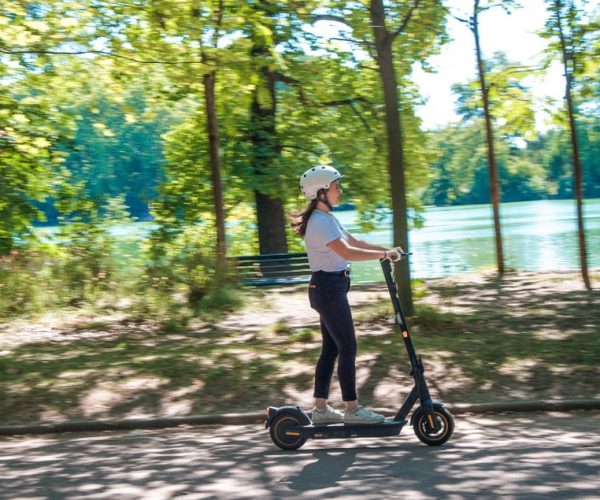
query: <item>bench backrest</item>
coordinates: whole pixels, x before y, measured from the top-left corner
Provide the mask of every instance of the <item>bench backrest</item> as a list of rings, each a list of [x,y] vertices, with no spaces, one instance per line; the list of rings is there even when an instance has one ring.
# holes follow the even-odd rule
[[[259,286],[300,283],[305,283],[309,281],[310,277],[310,270],[306,253],[290,253],[286,254],[271,254],[233,257],[237,271],[243,284]]]

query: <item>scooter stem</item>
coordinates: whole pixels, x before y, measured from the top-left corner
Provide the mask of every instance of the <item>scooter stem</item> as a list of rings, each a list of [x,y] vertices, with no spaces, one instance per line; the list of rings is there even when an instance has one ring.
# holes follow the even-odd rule
[[[392,275],[392,263],[387,259],[380,260],[387,286],[395,312],[395,320],[400,329],[409,358],[411,365],[411,375],[413,376],[421,405],[424,411],[428,413],[433,411],[432,401],[424,375],[424,368],[421,358],[417,357],[410,335],[408,326],[400,302],[397,291],[397,286]],[[405,253],[401,257],[405,257],[410,254]]]

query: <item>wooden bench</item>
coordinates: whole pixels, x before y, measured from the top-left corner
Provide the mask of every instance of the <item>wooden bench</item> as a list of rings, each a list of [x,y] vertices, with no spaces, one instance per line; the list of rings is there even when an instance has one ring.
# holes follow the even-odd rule
[[[290,253],[286,254],[270,254],[232,257],[231,259],[235,265],[242,284],[253,286],[270,286],[300,284],[309,282],[311,273],[306,253]]]

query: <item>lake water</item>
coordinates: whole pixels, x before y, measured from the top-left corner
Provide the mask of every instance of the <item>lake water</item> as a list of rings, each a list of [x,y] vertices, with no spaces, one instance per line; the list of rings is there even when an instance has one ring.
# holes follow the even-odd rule
[[[424,210],[424,227],[411,230],[409,234],[411,274],[413,278],[434,278],[495,268],[495,248],[491,205],[472,205],[453,207],[432,207]],[[501,204],[501,219],[506,268],[522,270],[573,270],[576,274],[579,264],[576,212],[575,202],[571,200],[532,201]],[[600,268],[600,199],[585,200],[584,209],[588,256],[588,265],[593,268]],[[376,231],[363,233],[356,228],[357,216],[356,211],[338,211],[335,215],[353,234],[370,242],[390,246],[392,241],[391,218],[387,218]],[[352,262],[353,282],[383,281],[381,269],[377,261]],[[113,227],[111,232],[128,240],[144,237],[154,226],[150,221]],[[39,233],[50,237],[57,228],[38,228]]]
[[[412,278],[430,278],[441,277],[479,270],[494,269],[496,264],[495,247],[491,205],[472,205],[453,207],[432,207],[425,210],[423,227],[409,231],[411,274]],[[501,222],[506,268],[524,270],[578,270],[579,264],[576,211],[575,202],[570,200],[544,200],[530,202],[508,203],[501,205]],[[589,267],[600,268],[600,198],[584,202],[584,218]],[[354,282],[379,280],[381,271],[377,262],[356,262],[352,264]],[[355,232],[356,235],[370,242],[389,246],[393,238],[389,222],[379,229],[368,233]],[[337,212],[336,217],[352,231],[356,219],[356,212]]]

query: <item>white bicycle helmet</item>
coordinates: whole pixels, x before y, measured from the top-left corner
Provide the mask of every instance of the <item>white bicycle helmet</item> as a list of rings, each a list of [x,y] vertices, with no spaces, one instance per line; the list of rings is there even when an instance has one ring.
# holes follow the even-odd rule
[[[333,182],[342,178],[342,175],[333,167],[325,165],[320,165],[309,169],[304,172],[300,179],[300,187],[305,197],[309,200],[313,200],[316,198],[317,194],[320,189],[328,189]]]

